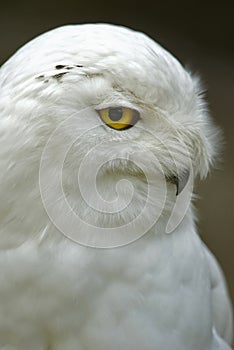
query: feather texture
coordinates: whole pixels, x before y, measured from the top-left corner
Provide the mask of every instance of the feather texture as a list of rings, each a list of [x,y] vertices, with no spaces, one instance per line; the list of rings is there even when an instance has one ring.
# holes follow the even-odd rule
[[[195,176],[205,177],[215,159],[219,132],[210,119],[197,77],[186,71],[176,59],[159,45],[145,35],[126,28],[104,24],[65,26],[46,33],[27,44],[3,65],[0,71],[0,221],[0,349],[9,350],[143,350],[229,350],[232,337],[232,319],[230,302],[222,273],[215,259],[201,241],[196,231],[191,200],[192,188],[181,191],[191,194],[178,202],[175,183],[166,179],[179,178],[189,169],[192,183]],[[138,111],[141,117],[135,126],[123,131],[112,130],[98,118],[97,109],[122,106]],[[171,234],[164,233],[174,207],[177,222]],[[100,236],[112,249],[95,249],[100,243]]]

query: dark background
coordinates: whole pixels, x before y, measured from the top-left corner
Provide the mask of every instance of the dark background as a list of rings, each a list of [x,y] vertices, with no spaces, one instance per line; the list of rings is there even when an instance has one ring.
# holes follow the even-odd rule
[[[17,2],[13,0],[1,2],[0,11],[0,64],[4,62],[16,49],[35,36],[54,27],[69,23],[98,22],[107,22],[125,25],[144,32],[155,39],[170,51],[181,61],[202,76],[207,92],[207,96],[212,114],[215,120],[224,130],[225,140],[225,149],[217,170],[213,172],[205,182],[197,184],[196,191],[200,196],[197,204],[200,219],[199,224],[201,236],[215,254],[220,262],[226,275],[233,301],[234,299],[234,194],[234,164],[233,160],[234,148],[234,31],[234,1],[216,1],[172,1],[136,2],[117,0],[113,2],[104,0],[100,0],[96,2],[84,1],[64,1],[42,0],[37,2],[22,0]]]

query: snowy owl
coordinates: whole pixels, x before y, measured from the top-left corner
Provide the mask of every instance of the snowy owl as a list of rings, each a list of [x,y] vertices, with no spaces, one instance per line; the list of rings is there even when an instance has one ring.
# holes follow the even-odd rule
[[[192,187],[196,175],[205,178],[217,152],[218,131],[210,119],[197,77],[188,72],[173,56],[146,35],[123,27],[105,24],[66,25],[42,35],[28,43],[3,65],[0,71],[0,170],[1,186],[0,219],[0,350],[230,350],[232,338],[232,315],[231,306],[223,274],[215,258],[201,240],[196,232],[195,217],[192,205]]]

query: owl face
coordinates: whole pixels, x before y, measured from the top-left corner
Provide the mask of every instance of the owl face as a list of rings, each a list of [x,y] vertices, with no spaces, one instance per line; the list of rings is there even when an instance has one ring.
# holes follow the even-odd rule
[[[137,217],[142,210],[142,203],[148,203],[147,210],[144,214],[147,222],[156,213],[167,212],[176,199],[179,183],[188,172],[205,176],[213,159],[215,130],[211,124],[201,98],[198,81],[187,72],[174,57],[152,40],[143,34],[121,27],[109,25],[82,25],[62,27],[47,33],[32,41],[16,53],[3,67],[0,74],[1,88],[0,105],[6,116],[11,115],[10,127],[17,140],[15,146],[7,139],[8,152],[11,148],[11,159],[23,157],[27,169],[32,169],[34,181],[27,183],[27,192],[35,191],[35,181],[40,173],[40,191],[45,205],[53,206],[57,203],[56,212],[73,212],[83,220],[91,224],[109,228],[123,225]],[[64,209],[64,201],[69,204],[70,209]],[[25,173],[25,167],[19,167],[19,172]]]

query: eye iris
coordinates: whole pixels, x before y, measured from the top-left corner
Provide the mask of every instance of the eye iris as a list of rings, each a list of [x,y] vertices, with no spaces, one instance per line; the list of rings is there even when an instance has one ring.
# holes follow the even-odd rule
[[[123,114],[123,111],[121,107],[117,107],[119,108],[110,108],[109,111],[109,118],[113,121],[118,121],[122,118]]]

